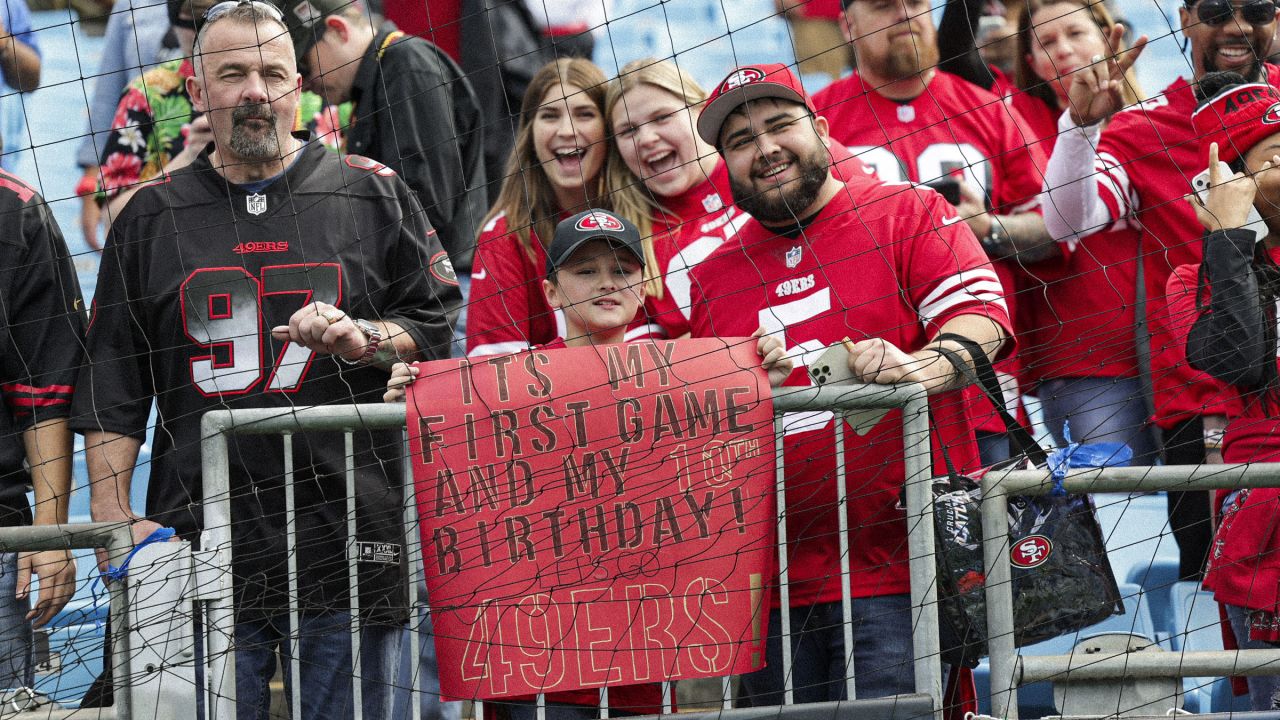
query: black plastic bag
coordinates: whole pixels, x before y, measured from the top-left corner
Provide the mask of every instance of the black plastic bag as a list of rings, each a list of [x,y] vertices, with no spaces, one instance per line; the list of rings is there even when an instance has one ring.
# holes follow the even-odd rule
[[[1125,611],[1091,499],[1086,495],[1053,494],[1042,496],[1012,496],[1008,498],[1009,542],[1016,647],[1032,644],[1078,631]],[[973,668],[988,653],[983,544],[979,482],[956,472],[943,448],[949,471],[947,478],[935,480],[933,490],[941,655],[944,662]],[[942,352],[962,373],[971,377],[983,390],[1006,425],[1014,458],[1004,465],[1047,466],[1050,458],[1026,429],[1007,411],[994,371],[985,353],[970,339],[947,333],[937,339],[958,341],[975,361],[976,373],[951,351]]]
[[[1020,647],[1075,632],[1125,611],[1091,499],[1086,495],[1058,496],[1014,496],[1009,498],[1010,554],[1014,611],[1015,645]],[[955,476],[934,482],[934,510],[942,661],[973,668],[988,653],[986,604],[979,486],[969,477]]]

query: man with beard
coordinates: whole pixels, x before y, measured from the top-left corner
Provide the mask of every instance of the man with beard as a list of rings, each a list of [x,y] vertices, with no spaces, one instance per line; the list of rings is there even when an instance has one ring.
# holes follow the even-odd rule
[[[927,183],[958,181],[959,202],[955,206],[993,261],[1012,302],[1015,291],[1033,284],[1019,266],[1051,258],[1059,251],[1047,234],[1038,206],[1043,155],[1021,135],[1015,114],[994,95],[936,67],[939,53],[929,0],[844,0],[843,24],[857,59],[857,71],[814,95],[815,107],[830,120],[832,136],[874,169],[882,180]],[[978,434],[984,459],[990,463],[1009,455],[1003,425],[983,400],[986,410]],[[1017,399],[1016,365],[1013,359],[997,367],[1008,396]],[[1023,316],[1010,307],[1016,323]],[[1018,323],[1019,333],[1030,329]]]
[[[195,108],[207,117],[214,144],[187,166],[139,190],[107,237],[87,345],[87,361],[73,399],[73,428],[84,433],[95,520],[131,520],[136,543],[164,524],[195,541],[203,523],[199,418],[207,410],[377,401],[393,360],[447,358],[459,293],[443,250],[411,190],[388,168],[360,156],[340,156],[291,136],[301,81],[285,24],[273,5],[245,0],[221,3],[210,9],[196,39],[194,73],[186,82]],[[279,438],[240,436],[231,440],[233,572],[235,577],[237,718],[267,718],[277,653],[287,665],[296,638],[302,667],[302,718],[353,717],[352,599],[347,595],[348,547],[358,545],[362,709],[365,717],[391,716],[391,686],[408,612],[403,572],[399,432],[356,432],[350,459],[341,436],[318,432],[291,436],[297,548],[287,548],[283,456]],[[153,400],[159,410],[145,519],[128,506],[131,477]],[[344,488],[347,460],[353,460],[356,491],[356,537],[348,537]],[[294,553],[300,578],[297,598],[287,596],[288,553]],[[298,606],[300,627],[290,627],[290,601]]]
[[[1138,365],[1151,391],[1154,423],[1162,429],[1166,464],[1195,464],[1218,459],[1229,396],[1218,381],[1188,367],[1183,346],[1164,331],[1171,330],[1165,299],[1167,283],[1175,267],[1201,263],[1202,242],[1195,211],[1183,198],[1192,191],[1192,180],[1207,167],[1191,118],[1197,106],[1196,87],[1203,76],[1213,71],[1234,71],[1250,81],[1280,85],[1280,68],[1263,62],[1272,48],[1278,11],[1272,0],[1249,0],[1239,4],[1226,0],[1189,0],[1179,11],[1182,32],[1189,42],[1194,78],[1178,78],[1155,98],[1123,110],[1119,88],[1146,38],[1139,40],[1127,55],[1105,59],[1095,56],[1093,64],[1073,74],[1068,90],[1070,110],[1059,118],[1058,139],[1045,171],[1045,221],[1051,235],[1064,243],[1104,232],[1108,243],[1122,243],[1135,249],[1141,281],[1137,283],[1135,305],[1145,309],[1144,327],[1139,328],[1140,356],[1150,356]],[[1171,522],[1183,553],[1183,576],[1196,576],[1209,549],[1210,516],[1207,493],[1188,493],[1179,498],[1170,497]],[[1148,343],[1145,339],[1146,324],[1153,329]]]
[[[753,217],[737,235],[692,270],[692,335],[706,337],[746,337],[760,326],[781,339],[798,366],[788,385],[809,385],[806,365],[828,346],[845,342],[850,370],[864,383],[920,382],[932,396],[933,448],[945,448],[952,465],[962,472],[979,467],[972,419],[958,389],[964,384],[945,354],[971,364],[967,349],[945,334],[967,336],[992,358],[1011,351],[1010,324],[999,280],[969,227],[951,218],[955,211],[933,190],[858,178],[843,183],[832,174],[828,122],[817,114],[799,82],[782,64],[740,67],[715,88],[698,119],[698,131],[725,159],[735,203]],[[905,516],[899,500],[903,479],[901,414],[894,410],[862,434],[845,431],[849,502],[850,584],[842,587],[832,449],[836,422],[831,413],[801,413],[785,418],[785,444],[792,664],[782,666],[781,612],[777,593],[770,619],[766,668],[743,677],[739,702],[756,706],[782,704],[785,672],[790,672],[797,703],[844,700],[846,687],[841,602],[843,591],[853,596],[857,697],[876,697],[913,691],[912,631]]]

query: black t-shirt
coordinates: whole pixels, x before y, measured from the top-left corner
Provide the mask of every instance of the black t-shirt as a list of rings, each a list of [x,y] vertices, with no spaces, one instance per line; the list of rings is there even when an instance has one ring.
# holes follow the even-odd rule
[[[384,23],[366,52],[357,71],[352,92],[354,108],[350,127],[346,129],[346,150],[388,164],[414,190],[459,272],[470,272],[477,234],[487,209],[483,132],[484,120],[470,82],[449,56],[427,40],[397,32],[393,23]]]
[[[72,426],[78,430],[104,430],[143,439],[153,397],[158,409],[146,512],[150,518],[191,538],[202,525],[200,419],[207,410],[379,402],[388,375],[382,369],[344,365],[339,359],[275,341],[269,333],[306,302],[327,301],[356,318],[392,321],[407,330],[428,358],[446,358],[460,296],[445,254],[411,190],[388,168],[358,156],[340,157],[313,143],[278,180],[258,194],[225,182],[204,157],[165,180],[140,189],[114,224],[105,248],[87,343],[88,364],[76,393]],[[239,613],[276,614],[287,609],[282,437],[233,436],[230,446],[234,560]],[[347,518],[344,441],[338,433],[310,433],[293,437],[301,607],[306,612],[347,607]],[[400,432],[355,433],[356,541],[361,544],[361,607],[375,619],[399,620],[403,615]]]
[[[0,413],[0,527],[30,524],[31,512],[25,493],[30,483],[22,434],[37,422],[68,417],[77,371],[82,359],[85,315],[74,266],[59,227],[43,198],[35,190],[13,175],[0,171],[0,368],[0,391],[5,411]]]

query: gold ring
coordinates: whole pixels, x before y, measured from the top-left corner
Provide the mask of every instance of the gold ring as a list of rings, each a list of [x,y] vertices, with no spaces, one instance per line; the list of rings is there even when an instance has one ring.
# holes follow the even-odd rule
[[[327,320],[329,325],[334,325],[342,320],[347,316],[342,311],[335,309],[320,313],[321,317]]]

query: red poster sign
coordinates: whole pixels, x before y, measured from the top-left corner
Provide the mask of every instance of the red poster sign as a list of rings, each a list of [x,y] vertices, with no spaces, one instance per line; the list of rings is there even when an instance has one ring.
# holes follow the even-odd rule
[[[442,694],[448,699],[492,699],[534,693],[744,673],[763,666],[765,587],[775,564],[774,444],[772,398],[752,340],[701,339],[552,350],[423,364],[408,399],[408,417],[428,588],[435,626]]]

